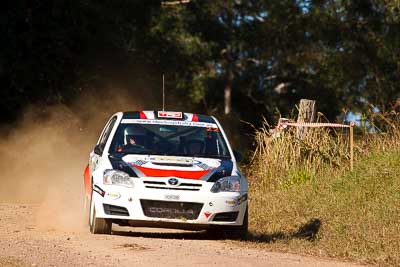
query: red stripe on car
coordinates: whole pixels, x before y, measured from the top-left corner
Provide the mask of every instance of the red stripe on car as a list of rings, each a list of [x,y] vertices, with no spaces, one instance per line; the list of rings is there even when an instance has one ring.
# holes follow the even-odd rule
[[[190,171],[176,170],[156,169],[139,166],[132,164],[133,168],[134,167],[140,171],[146,176],[157,177],[168,177],[172,176],[173,177],[177,177],[185,179],[199,179],[210,171],[211,170]]]

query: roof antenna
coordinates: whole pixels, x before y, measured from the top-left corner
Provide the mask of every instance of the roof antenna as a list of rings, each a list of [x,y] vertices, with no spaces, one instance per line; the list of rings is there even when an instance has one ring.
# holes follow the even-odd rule
[[[163,103],[162,110],[165,111],[165,83],[164,74],[162,74],[162,81],[163,97]]]

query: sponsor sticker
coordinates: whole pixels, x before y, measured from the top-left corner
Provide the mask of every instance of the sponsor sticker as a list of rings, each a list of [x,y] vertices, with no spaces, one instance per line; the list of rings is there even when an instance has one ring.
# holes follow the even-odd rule
[[[136,119],[124,119],[120,122],[123,124],[144,124],[161,125],[182,126],[205,127],[203,128],[218,128],[217,124],[212,123],[200,122],[182,121],[170,120],[160,120]]]
[[[115,200],[119,199],[121,197],[120,193],[116,192],[108,192],[106,195],[107,197],[112,199]]]
[[[153,157],[149,157],[147,160],[154,162],[173,162],[187,164],[193,164],[193,160],[192,159],[188,159],[176,157],[168,157],[157,156]]]
[[[165,195],[164,198],[168,200],[179,200],[180,198],[180,196],[178,195]]]
[[[182,112],[174,112],[162,111],[158,111],[157,117],[162,118],[169,118],[182,119],[183,117],[183,116]]]
[[[157,207],[150,207],[149,210],[150,213],[154,215],[160,215],[164,214],[173,215],[178,215],[194,217],[195,213],[194,212],[192,209],[186,209],[188,210],[182,209],[173,208]]]

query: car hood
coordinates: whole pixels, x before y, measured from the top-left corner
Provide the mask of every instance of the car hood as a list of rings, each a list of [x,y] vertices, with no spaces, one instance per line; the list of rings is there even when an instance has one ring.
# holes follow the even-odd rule
[[[137,177],[152,177],[156,178],[163,177],[174,177],[186,179],[204,180],[212,182],[226,176],[232,175],[233,168],[233,164],[232,160],[228,159],[200,158],[172,156],[159,156],[137,155],[126,155],[121,158],[116,159],[112,157],[109,158],[114,169],[118,169],[126,172],[132,176]]]

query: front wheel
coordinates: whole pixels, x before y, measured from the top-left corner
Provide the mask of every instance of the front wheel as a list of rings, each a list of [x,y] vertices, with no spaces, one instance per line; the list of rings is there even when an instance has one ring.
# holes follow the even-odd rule
[[[97,218],[96,215],[96,211],[95,206],[93,200],[93,192],[92,195],[90,202],[89,220],[89,224],[90,232],[94,234],[111,234],[112,224],[111,220],[103,218]]]
[[[246,207],[246,211],[244,216],[243,223],[241,226],[222,226],[215,228],[211,228],[207,230],[207,233],[210,238],[215,239],[231,239],[242,240],[246,240],[248,236],[248,207]]]
[[[248,207],[246,207],[246,211],[244,216],[243,223],[241,226],[233,226],[224,229],[224,234],[227,239],[233,239],[246,240],[248,235]]]

